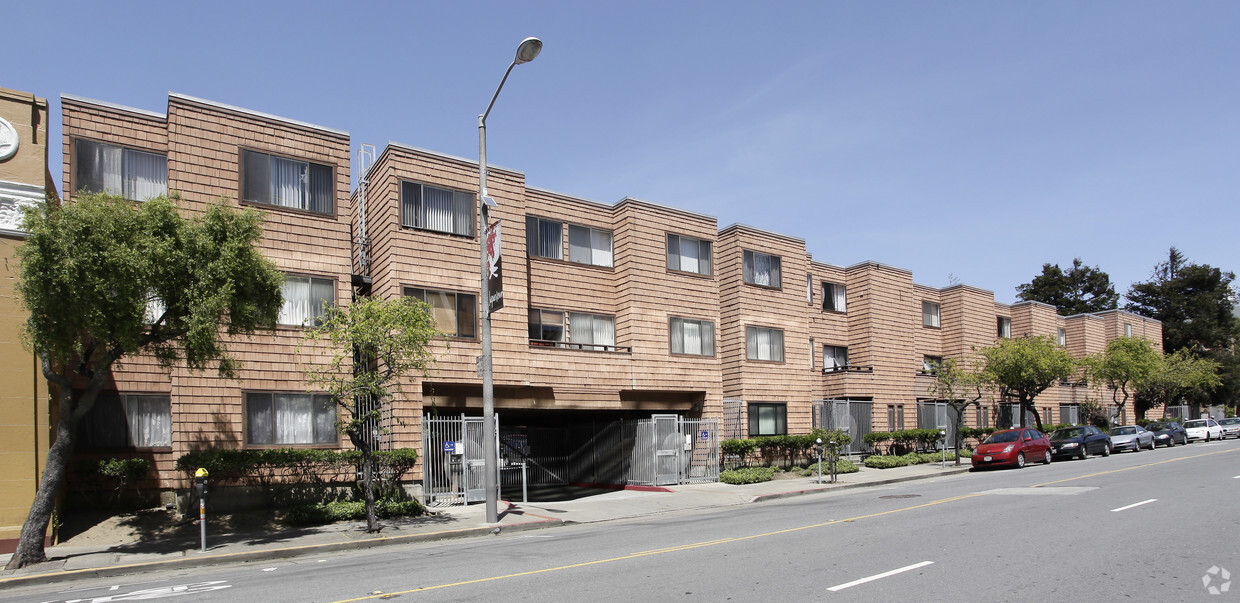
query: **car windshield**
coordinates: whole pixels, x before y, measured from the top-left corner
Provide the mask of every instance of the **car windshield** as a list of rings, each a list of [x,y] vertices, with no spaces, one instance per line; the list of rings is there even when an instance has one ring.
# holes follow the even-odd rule
[[[1120,427],[1118,428],[1114,428],[1109,431],[1110,435],[1132,435],[1137,433],[1135,427]]]
[[[1150,423],[1146,425],[1146,429],[1153,431],[1168,429],[1169,427],[1161,423]]]
[[[1227,418],[1217,421],[1221,425],[1227,425],[1240,424],[1240,418]]]
[[[1184,424],[1185,428],[1189,428],[1204,427],[1206,426],[1206,420],[1193,420],[1187,422]]]
[[[992,434],[981,443],[985,444],[1006,443],[1016,442],[1019,439],[1020,433],[1019,431],[1006,431]]]
[[[1082,437],[1084,436],[1084,428],[1066,428],[1057,430],[1053,433],[1050,439],[1055,440],[1061,440]]]

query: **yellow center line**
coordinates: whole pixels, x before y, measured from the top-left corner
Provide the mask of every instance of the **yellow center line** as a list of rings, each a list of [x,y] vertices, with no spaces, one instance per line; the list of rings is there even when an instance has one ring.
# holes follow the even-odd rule
[[[1190,456],[1171,459],[1124,468],[1098,472],[1029,486],[1032,488],[1037,488],[1067,482],[1098,476],[1122,472],[1186,460],[1227,453],[1236,452],[1240,449],[1232,449],[1206,453]]]
[[[651,556],[767,537],[872,518],[919,509],[986,495],[984,492],[980,492],[947,498],[912,506],[843,519],[835,520],[747,536],[706,541],[665,548],[639,552],[621,556],[554,567],[418,588],[388,593],[380,593],[356,598],[341,600],[335,603],[345,603],[391,597],[400,595],[534,575]]]

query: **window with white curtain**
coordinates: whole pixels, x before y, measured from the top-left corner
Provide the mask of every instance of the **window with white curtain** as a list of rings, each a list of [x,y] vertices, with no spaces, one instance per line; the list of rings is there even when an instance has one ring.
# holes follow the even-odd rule
[[[1132,337],[1132,325],[1129,323],[1124,323],[1124,337]]]
[[[615,332],[614,317],[610,316],[569,312],[568,331],[569,342],[576,344],[583,344],[580,349],[589,349],[607,351],[614,351],[615,345]]]
[[[842,370],[848,366],[848,348],[845,346],[838,346],[824,345],[824,371],[831,371]]]
[[[923,358],[923,363],[922,372],[929,374],[937,374],[939,370],[942,366],[943,360],[941,356],[935,356],[925,355]]]
[[[251,392],[245,394],[246,443],[254,445],[335,445],[338,441],[336,422],[336,408],[329,395],[321,394],[266,392]]]
[[[475,229],[475,194],[450,190],[412,182],[401,182],[401,218],[403,227],[419,229],[466,236],[473,236]]]
[[[242,149],[242,199],[251,202],[330,215],[334,213],[334,187],[333,170],[330,166]]]
[[[324,315],[326,308],[334,303],[335,291],[334,281],[330,279],[301,276],[286,275],[282,288],[283,304],[277,322],[282,325],[299,326],[307,326],[313,324]]]
[[[613,267],[613,239],[611,231],[576,225],[569,225],[569,261],[579,263],[608,267]]]
[[[749,436],[770,436],[787,434],[786,419],[786,404],[780,403],[765,403],[756,402],[748,404]]]
[[[1062,328],[1057,328],[1057,339],[1058,345],[1062,347],[1066,347],[1067,340],[1066,333],[1066,329]]]
[[[923,301],[922,305],[923,311],[923,326],[927,327],[940,328],[940,304],[926,301]]]
[[[142,201],[167,194],[167,155],[132,149],[109,144],[76,138],[74,158],[74,186],[77,193],[98,192],[108,192],[131,200]]]
[[[828,311],[841,312],[846,312],[846,288],[844,284],[823,282],[822,284],[823,294],[823,309]]]
[[[563,259],[563,245],[562,222],[527,216],[526,221],[527,247],[529,256],[556,259]]]
[[[770,328],[753,326],[746,326],[746,335],[747,358],[753,360],[784,361],[784,334],[782,330]]]
[[[743,254],[744,268],[744,283],[776,288],[781,288],[781,257],[745,250]]]
[[[171,425],[170,396],[163,394],[120,394],[114,391],[100,392],[94,405],[80,422],[78,442],[83,449],[154,448],[171,446]]]
[[[681,354],[707,356],[714,356],[714,322],[673,317],[670,320],[670,349],[672,354]]]
[[[708,275],[712,275],[712,261],[711,242],[669,233],[667,237],[667,255],[668,269],[673,270]]]
[[[1011,321],[1010,317],[999,316],[997,319],[997,336],[1000,338],[1011,338]]]
[[[564,312],[551,310],[529,309],[529,339],[536,345],[541,345],[563,347],[558,345],[565,341],[565,332],[564,327],[565,321]]]
[[[459,293],[418,288],[406,287],[403,295],[414,297],[428,304],[438,330],[451,337],[470,338],[477,338],[477,296],[473,294]]]

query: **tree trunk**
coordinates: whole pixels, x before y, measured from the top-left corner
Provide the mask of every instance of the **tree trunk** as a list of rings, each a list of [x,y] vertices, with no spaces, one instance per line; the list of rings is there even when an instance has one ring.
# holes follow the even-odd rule
[[[5,569],[17,569],[29,565],[46,561],[45,542],[46,533],[54,508],[56,497],[64,481],[67,465],[73,450],[72,432],[75,421],[70,414],[62,412],[57,423],[56,438],[49,450],[45,467],[28,516],[22,528],[17,547]]]
[[[367,520],[367,531],[371,533],[378,532],[379,528],[375,511],[375,500],[373,486],[373,454],[369,446],[363,447],[363,466],[365,505]]]

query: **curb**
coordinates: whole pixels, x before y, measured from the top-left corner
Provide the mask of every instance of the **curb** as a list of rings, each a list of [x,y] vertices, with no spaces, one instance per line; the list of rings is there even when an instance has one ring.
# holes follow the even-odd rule
[[[938,474],[926,475],[916,475],[865,482],[828,485],[827,487],[820,487],[770,494],[758,495],[751,498],[748,502],[755,503],[804,495],[818,494],[840,490],[885,485],[967,472],[971,469],[962,465],[960,468],[944,469]]]

